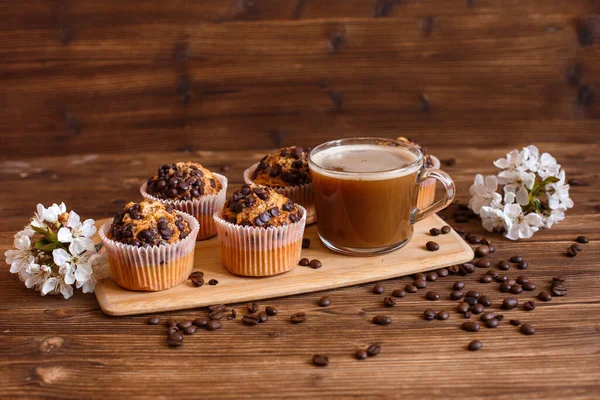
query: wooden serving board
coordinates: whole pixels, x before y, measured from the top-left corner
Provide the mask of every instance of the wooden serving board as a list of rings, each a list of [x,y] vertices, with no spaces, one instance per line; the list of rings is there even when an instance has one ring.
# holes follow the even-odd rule
[[[435,214],[416,224],[413,238],[405,247],[382,256],[366,257],[354,257],[341,255],[326,248],[318,238],[316,225],[307,227],[304,236],[311,239],[311,248],[302,250],[302,257],[321,260],[323,265],[320,269],[297,266],[294,270],[278,276],[258,278],[242,277],[231,274],[221,266],[218,237],[196,243],[195,258],[195,269],[204,272],[205,283],[212,279],[217,279],[219,284],[215,286],[206,284],[196,289],[189,280],[174,288],[159,292],[136,292],[123,289],[108,278],[98,283],[95,290],[96,296],[102,310],[107,314],[117,316],[151,313],[194,308],[217,304],[229,304],[324,290],[382,280],[435,269],[470,261],[473,257],[473,252],[469,245],[455,232],[437,236],[434,240],[441,246],[438,251],[432,252],[425,249],[425,243],[432,239],[428,231],[433,227],[441,228],[446,223]]]

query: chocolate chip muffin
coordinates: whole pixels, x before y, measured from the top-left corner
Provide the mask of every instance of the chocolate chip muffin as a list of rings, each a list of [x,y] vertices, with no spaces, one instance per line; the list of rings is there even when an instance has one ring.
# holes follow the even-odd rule
[[[161,166],[158,170],[158,174],[147,181],[146,189],[147,193],[159,199],[166,200],[191,200],[200,198],[202,196],[216,194],[220,192],[222,188],[222,184],[213,173],[198,163],[186,162],[178,162],[174,164],[168,164]]]
[[[222,214],[222,218],[226,221],[237,225],[267,228],[285,226],[300,221],[302,217],[302,212],[293,201],[278,193],[269,187],[255,184],[250,185],[246,184],[240,189],[233,193],[232,197],[226,202]]]
[[[292,146],[281,149],[274,153],[263,157],[254,171],[251,175],[253,183],[274,187],[280,187],[302,185],[307,184],[311,182],[308,165],[308,154],[310,150],[297,146]]]
[[[108,238],[118,242],[138,247],[148,247],[170,243],[174,243],[185,238],[189,235],[191,230],[189,224],[175,210],[172,206],[165,205],[157,201],[145,200],[139,203],[130,202],[126,204],[121,212],[115,215],[107,235]]]

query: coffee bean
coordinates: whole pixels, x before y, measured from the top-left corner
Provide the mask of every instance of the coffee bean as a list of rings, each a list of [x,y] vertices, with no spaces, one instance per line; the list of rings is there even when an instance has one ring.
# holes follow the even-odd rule
[[[209,315],[208,315],[211,320],[219,320],[223,318],[224,316],[224,315],[223,311],[217,310],[210,312]]]
[[[387,325],[391,323],[392,321],[391,317],[384,315],[378,315],[374,317],[373,316],[372,322],[378,325]]]
[[[526,261],[522,261],[517,264],[517,269],[518,269],[522,270],[527,268],[528,267],[528,263]]]
[[[508,279],[508,277],[503,275],[500,275],[495,278],[495,280],[496,282],[501,283],[506,282]]]
[[[444,268],[437,270],[438,277],[445,277],[449,275],[449,273],[448,269]]]
[[[529,282],[525,282],[522,286],[523,290],[530,291],[534,290],[536,289],[536,285],[532,282],[528,281]]]
[[[409,293],[416,293],[418,289],[417,288],[417,287],[411,284],[407,284],[405,287],[406,292]]]
[[[476,351],[481,349],[483,345],[482,342],[478,340],[473,340],[475,341],[470,342],[468,346],[468,350],[471,351]]]
[[[170,318],[166,320],[164,325],[167,327],[177,326],[178,321],[175,320],[171,318]]]
[[[448,267],[448,272],[451,274],[455,274],[459,273],[460,269],[460,267],[455,265],[453,266]]]
[[[429,291],[425,296],[426,299],[430,301],[435,301],[440,299],[440,295],[437,292]]]
[[[190,335],[194,334],[197,328],[196,326],[192,325],[190,326],[189,326],[183,330],[184,334],[189,335]]]
[[[493,312],[486,312],[481,315],[480,320],[485,323],[486,322],[492,319],[495,319],[496,317],[495,313]]]
[[[505,282],[501,284],[499,288],[500,290],[500,291],[505,293],[510,292],[512,285],[511,286],[509,282]]]
[[[469,311],[470,307],[470,305],[469,304],[465,302],[462,302],[458,304],[456,311],[461,314],[464,314]]]
[[[537,297],[538,297],[539,300],[546,302],[551,300],[552,296],[549,292],[545,291],[543,291],[539,293]]]
[[[439,312],[437,315],[437,319],[440,320],[447,320],[449,317],[450,316],[449,312],[444,310],[444,311]]]
[[[377,294],[381,294],[385,292],[385,288],[383,284],[382,283],[378,283],[373,286],[373,293]]]
[[[392,296],[399,298],[402,298],[406,296],[407,292],[405,290],[399,289],[397,289],[392,292]]]
[[[516,282],[520,284],[523,284],[529,281],[528,277],[523,275],[521,275],[517,277]]]
[[[523,305],[523,307],[525,311],[532,311],[534,310],[536,306],[534,302],[532,301],[526,301]]]
[[[222,328],[222,324],[217,320],[209,320],[206,326],[207,330],[212,331],[217,330]]]
[[[275,307],[271,306],[267,306],[265,309],[266,312],[268,316],[273,316],[277,315],[277,309]]]
[[[436,314],[435,310],[431,309],[426,309],[423,313],[423,318],[428,321],[435,319],[436,315]]]
[[[178,328],[183,331],[187,327],[192,325],[192,321],[190,320],[184,320],[179,322],[178,321],[177,326]]]
[[[496,318],[492,319],[491,319],[485,322],[486,327],[489,328],[496,328],[499,324],[499,323],[498,319],[494,319]]]
[[[313,356],[312,361],[315,366],[324,367],[328,365],[329,363],[329,359],[327,355],[321,355],[317,354]]]
[[[480,282],[483,283],[490,283],[495,279],[492,276],[485,274],[480,277]]]
[[[435,272],[431,272],[426,275],[427,282],[428,281],[433,281],[437,280],[438,276],[439,275]]]
[[[495,246],[491,244],[488,245],[489,251],[490,254],[495,253]]]
[[[493,270],[489,269],[491,270],[486,271],[486,273],[485,274],[490,276],[495,280],[499,275],[497,271]]]
[[[426,280],[426,275],[423,273],[416,273],[413,278],[415,279],[413,280]]]
[[[582,251],[582,249],[583,249],[581,245],[577,244],[573,244],[569,247],[574,249],[578,252]]]
[[[515,263],[519,263],[523,261],[523,257],[518,255],[517,255],[510,257],[510,262]]]
[[[446,234],[450,233],[451,229],[451,227],[447,225],[446,225],[441,228],[441,232],[442,234]]]
[[[310,239],[308,238],[303,238],[301,247],[304,249],[309,248],[311,243]]]
[[[489,268],[491,264],[490,263],[488,260],[483,259],[479,259],[475,264],[476,267],[481,268]]]
[[[476,298],[476,299],[480,297],[480,295],[477,291],[471,290],[472,291],[468,291],[465,296],[468,297],[472,297]]]
[[[492,304],[492,302],[490,298],[486,295],[481,295],[477,302],[485,307],[490,307]]]
[[[468,311],[464,314],[464,318],[468,319],[471,318],[472,314],[470,311]]]
[[[524,323],[526,324],[521,325],[520,329],[521,333],[522,333],[526,335],[531,335],[535,334],[535,329],[530,324]]]
[[[430,241],[426,243],[426,248],[430,251],[435,251],[439,250],[440,246],[436,242]]]
[[[458,281],[453,284],[453,289],[456,290],[460,290],[464,288],[465,286],[464,282]]]
[[[503,300],[503,304],[502,305],[504,309],[508,310],[513,309],[518,306],[518,300],[515,298],[507,298]]]
[[[492,244],[491,240],[489,238],[485,237],[484,236],[481,240],[481,244],[485,245],[489,245],[488,246]]]
[[[567,253],[566,253],[568,257],[573,257],[577,256],[578,252],[578,250],[572,247],[570,247],[569,249],[568,247]]]
[[[504,270],[508,270],[510,269],[510,265],[507,261],[503,260],[499,262],[497,266],[498,266],[499,269]]]
[[[459,227],[455,227],[454,229],[459,235],[463,235],[465,234],[465,230]]]
[[[438,236],[440,234],[440,230],[436,228],[431,228],[430,231],[430,235],[434,236]]]
[[[246,325],[255,325],[259,323],[258,315],[254,313],[250,314],[248,314],[243,316],[242,318],[242,322]]]
[[[196,327],[203,328],[207,326],[208,320],[204,318],[197,318],[192,321],[192,322]]]
[[[263,323],[268,321],[268,314],[264,311],[262,311],[257,314],[258,322],[259,323]]]
[[[478,257],[485,257],[490,254],[489,249],[490,248],[486,245],[480,245],[482,246],[478,246],[475,250],[475,255]]]
[[[511,319],[509,322],[511,325],[516,326],[520,326],[521,324],[522,323],[518,320]]]
[[[167,342],[168,346],[173,347],[178,347],[182,345],[183,343],[183,335],[181,332],[175,331],[177,332],[173,332],[168,335]]]
[[[367,358],[368,356],[367,351],[360,349],[355,352],[355,358],[359,360],[363,360]]]
[[[422,279],[418,279],[414,281],[413,282],[413,286],[414,286],[419,289],[425,288],[427,287],[427,283],[426,280]]]
[[[471,244],[480,244],[482,239],[482,237],[477,235],[470,235],[468,239]]]
[[[465,302],[471,306],[477,304],[478,299],[474,297],[471,297],[465,296],[464,301]]]
[[[475,270],[475,265],[471,263],[465,263],[460,267],[468,274],[473,273]]]
[[[204,277],[204,273],[200,271],[194,271],[189,275],[188,279],[191,279],[195,277],[203,278]],[[165,222],[166,224],[166,221],[162,221],[160,222]]]
[[[479,331],[480,327],[480,324],[477,322],[471,321],[467,321],[469,322],[463,322],[461,326],[462,329],[469,332],[475,332]]]
[[[396,300],[392,297],[388,297],[390,296],[386,297],[385,297],[383,302],[385,307],[393,307],[395,304],[396,306]]]
[[[160,323],[160,318],[157,316],[149,316],[147,319],[147,323],[150,325],[156,325]]]
[[[219,284],[218,280],[214,279],[210,279],[208,283],[210,284],[208,285],[212,285],[215,286]]]
[[[307,318],[306,314],[303,312],[299,312],[294,314],[291,316],[291,322],[295,324],[305,322]]]
[[[227,320],[232,320],[236,318],[237,317],[237,313],[235,309],[231,309],[231,312],[229,316],[227,316]]]
[[[563,285],[559,283],[560,284],[553,284],[551,287],[551,291],[554,296],[559,296],[557,297],[564,296],[567,294],[567,290]]]
[[[585,244],[589,242],[589,239],[585,236],[578,236],[576,239],[577,242],[580,243]]]
[[[255,302],[248,302],[246,307],[249,313],[256,313],[259,309],[259,307],[257,303]]]
[[[214,305],[208,306],[208,310],[211,311],[223,311],[226,309],[226,305],[224,304],[218,304]]]
[[[450,293],[449,298],[452,300],[458,300],[462,298],[463,294],[463,292],[459,290],[455,290]]]
[[[367,348],[367,352],[368,356],[375,356],[381,353],[381,346],[377,345],[378,344],[373,344]]]
[[[321,307],[326,307],[330,305],[331,303],[331,298],[329,297],[324,296],[319,299],[318,304]]]
[[[523,290],[521,286],[517,284],[511,286],[510,293],[514,294],[518,294],[522,293]]]
[[[204,285],[204,281],[202,277],[196,276],[195,276],[190,279],[194,287],[200,287]]]
[[[322,267],[322,263],[321,261],[317,259],[314,259],[310,261],[309,266],[314,269],[317,269]]]
[[[482,304],[477,303],[471,307],[471,312],[474,314],[481,314],[483,311],[484,313],[485,308]]]

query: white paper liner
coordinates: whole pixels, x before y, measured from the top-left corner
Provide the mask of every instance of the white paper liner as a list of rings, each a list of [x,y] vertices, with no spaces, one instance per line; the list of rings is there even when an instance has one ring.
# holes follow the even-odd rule
[[[255,227],[245,227],[230,223],[221,218],[222,211],[215,213],[214,217],[220,242],[222,264],[229,272],[239,275],[256,277],[277,275],[292,270],[297,264],[300,258],[302,242],[306,220],[306,210],[298,205],[302,213],[301,221],[284,226],[267,228]]]
[[[307,217],[306,224],[311,224],[316,222],[316,214],[314,202],[312,194],[312,183],[299,185],[282,187],[275,187],[269,186],[276,192],[283,195],[304,207],[307,212]],[[259,163],[255,163],[244,171],[244,180],[246,184],[253,184],[251,176],[257,167]]]
[[[222,208],[226,200],[226,194],[228,182],[226,177],[217,173],[213,173],[222,185],[222,189],[216,194],[201,196],[200,198],[191,200],[170,200],[160,199],[151,195],[146,192],[147,182],[140,187],[140,192],[144,198],[158,201],[162,203],[171,205],[176,209],[191,215],[197,219],[200,225],[200,229],[196,240],[204,240],[216,235],[216,229],[214,221],[212,217],[214,213]]]
[[[133,246],[115,241],[106,237],[106,234],[110,228],[112,221],[107,222],[101,226],[98,233],[106,249],[110,266],[110,276],[118,285],[126,289],[144,291],[159,291],[179,285],[186,280],[193,269],[196,238],[199,231],[199,224],[192,215],[177,211],[189,224],[191,232],[185,239],[164,245],[145,248]]]
[[[435,197],[435,192],[436,188],[437,180],[432,178],[427,180],[420,183],[420,188],[418,196],[417,205],[418,210],[422,210],[434,203]],[[430,156],[432,161],[432,168],[439,169],[441,165],[440,160],[434,156]]]

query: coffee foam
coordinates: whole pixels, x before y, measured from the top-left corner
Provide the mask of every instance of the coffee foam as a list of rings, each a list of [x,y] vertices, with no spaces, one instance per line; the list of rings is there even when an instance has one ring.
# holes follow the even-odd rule
[[[403,169],[414,163],[418,157],[412,152],[401,147],[386,146],[373,144],[350,144],[330,148],[320,151],[311,157],[314,163],[318,166],[316,172],[320,174],[340,179],[359,180],[384,180],[396,178],[411,174],[420,169],[420,163],[407,169]]]

